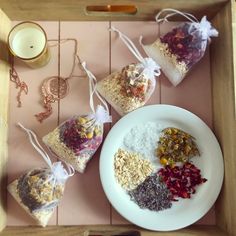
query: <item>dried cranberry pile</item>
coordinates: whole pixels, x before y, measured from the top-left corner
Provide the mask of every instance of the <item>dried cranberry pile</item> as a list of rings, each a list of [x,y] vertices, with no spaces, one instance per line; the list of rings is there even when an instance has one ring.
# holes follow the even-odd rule
[[[175,28],[171,31],[166,34],[162,37],[161,38],[161,42],[164,43],[168,44],[168,47],[171,53],[176,55],[179,62],[184,62],[187,66],[189,68],[194,64],[200,60],[204,53],[204,49],[202,49],[202,44],[207,42],[203,42],[201,33],[199,31],[195,30],[196,31],[189,33],[191,25],[190,23],[186,23],[179,27]]]
[[[190,163],[185,163],[182,167],[176,166],[172,168],[170,166],[166,166],[166,167],[159,170],[158,173],[161,178],[166,184],[168,188],[172,194],[174,198],[178,197],[183,198],[190,198],[192,193],[193,195],[196,191],[195,188],[196,186],[206,182],[208,180],[206,179],[201,177],[201,171],[194,165]]]

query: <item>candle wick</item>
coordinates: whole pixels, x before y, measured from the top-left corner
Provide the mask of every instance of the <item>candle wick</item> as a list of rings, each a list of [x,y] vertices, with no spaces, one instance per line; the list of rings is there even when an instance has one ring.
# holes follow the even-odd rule
[[[33,48],[33,46],[30,46],[30,48]]]

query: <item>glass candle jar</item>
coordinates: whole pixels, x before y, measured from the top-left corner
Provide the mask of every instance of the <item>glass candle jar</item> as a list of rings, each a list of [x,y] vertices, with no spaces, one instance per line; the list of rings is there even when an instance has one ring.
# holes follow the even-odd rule
[[[26,64],[32,68],[38,68],[43,66],[47,64],[50,60],[50,52],[47,43],[47,37],[46,33],[42,27],[36,23],[27,21],[26,22],[22,22],[13,27],[8,36],[8,46],[11,53],[16,57],[20,59],[26,63]]]

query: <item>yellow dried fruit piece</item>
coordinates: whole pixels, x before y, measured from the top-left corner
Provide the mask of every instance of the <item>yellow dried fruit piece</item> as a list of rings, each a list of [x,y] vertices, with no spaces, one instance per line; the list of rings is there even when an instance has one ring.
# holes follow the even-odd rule
[[[185,146],[185,150],[184,150],[186,155],[190,155],[189,154],[192,149],[189,145],[187,145]]]
[[[176,128],[169,127],[165,129],[164,129],[159,140],[158,145],[156,152],[157,157],[160,159],[160,163],[163,165],[175,165],[175,163],[180,162],[184,163],[188,161],[189,161],[189,159],[195,156],[199,156],[200,154],[197,146],[195,142],[195,138],[193,137],[189,134],[181,130]]]
[[[93,137],[93,132],[89,132],[88,134],[87,132],[87,137],[88,139],[92,139]]]
[[[168,165],[168,163],[167,159],[162,157],[160,160],[160,163],[165,166],[166,165]]]
[[[96,136],[97,136],[101,134],[101,130],[97,127],[95,127],[94,132]]]
[[[87,121],[85,118],[81,117],[78,118],[80,119],[78,119],[80,124],[85,124]]]

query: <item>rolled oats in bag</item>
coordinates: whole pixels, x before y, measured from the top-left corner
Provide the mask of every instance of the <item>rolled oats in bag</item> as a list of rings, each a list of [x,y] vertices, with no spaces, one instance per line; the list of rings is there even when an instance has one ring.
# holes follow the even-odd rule
[[[159,23],[168,21],[168,18],[175,15],[180,15],[185,17],[189,21],[187,22],[181,23],[176,27],[159,38],[153,43],[149,45],[142,45],[147,55],[152,58],[160,65],[163,72],[173,85],[176,86],[181,82],[192,67],[204,56],[208,43],[210,43],[212,37],[218,37],[218,31],[212,27],[211,23],[207,19],[205,15],[200,22],[192,15],[188,13],[181,12],[177,10],[173,9],[164,9],[158,13],[155,20]],[[160,16],[165,12],[169,13],[163,18]]]
[[[69,171],[65,170],[61,162],[52,163],[47,153],[43,149],[39,143],[36,136],[32,131],[25,128],[20,124],[19,124],[28,134],[31,143],[38,152],[44,159],[49,166],[45,168],[36,168],[32,170],[27,172],[8,185],[8,190],[14,198],[22,207],[28,214],[36,220],[38,224],[44,227],[46,226],[55,209],[58,205],[64,193],[65,183],[68,178],[74,174],[74,169],[68,166]]]
[[[104,123],[111,122],[111,118],[108,107],[105,101],[99,95],[96,90],[96,78],[86,67],[84,62],[82,65],[87,74],[89,80],[90,94],[90,105],[92,112],[91,114],[82,115],[80,116],[75,116],[67,120],[51,132],[44,137],[43,136],[43,141],[56,156],[63,161],[72,165],[74,169],[81,173],[83,173],[89,160],[90,160],[102,142],[103,138],[103,127]],[[95,93],[105,107],[98,105],[94,110],[93,97]]]
[[[149,58],[143,58],[142,56],[133,43],[129,38],[118,30],[113,27],[111,29],[119,34],[119,36],[128,48],[138,60],[140,62],[130,64],[124,67],[121,71],[117,71],[102,80],[98,82],[97,87],[98,92],[105,98],[118,113],[122,116],[140,107],[145,105],[155,89],[156,83],[155,77],[160,75],[160,67],[153,59]]]

